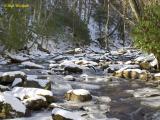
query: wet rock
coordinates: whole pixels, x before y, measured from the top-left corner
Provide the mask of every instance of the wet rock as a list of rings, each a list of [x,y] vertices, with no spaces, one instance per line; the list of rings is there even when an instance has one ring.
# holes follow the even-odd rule
[[[143,88],[135,90],[133,93],[134,97],[141,98],[155,96],[159,96],[160,94],[160,90],[155,88],[151,88],[147,87],[148,88]]]
[[[24,99],[33,98],[35,97],[33,96],[41,96],[46,98],[46,103],[48,104],[53,102],[54,100],[53,95],[51,91],[37,88],[28,88],[18,87],[14,87],[11,92],[12,92],[13,95],[18,98],[22,100],[23,102]]]
[[[27,62],[22,62],[21,65],[26,68],[33,69],[44,69],[44,66],[40,65],[37,64],[29,61],[25,61]]]
[[[78,101],[82,102],[89,101],[93,98],[92,97],[89,91],[82,89],[77,89],[73,90],[69,90],[65,95],[65,98],[70,101]]]
[[[113,75],[117,77],[131,79],[138,79],[145,80],[149,80],[153,78],[150,72],[145,70],[135,69],[121,69],[115,72],[114,73]]]
[[[52,116],[53,120],[84,120],[81,116],[80,114],[73,112],[68,111],[63,109],[58,108],[54,108],[52,112]]]
[[[3,84],[7,84],[14,83],[12,82],[16,79],[14,78],[21,78],[24,82],[26,79],[26,74],[24,72],[20,71],[13,71],[9,72],[5,72],[0,74],[0,83]]]
[[[22,103],[21,101],[16,98],[11,94],[7,93],[9,92],[3,92],[5,93],[0,93],[0,119],[13,118],[17,117],[21,117],[25,115],[26,109],[26,108]]]

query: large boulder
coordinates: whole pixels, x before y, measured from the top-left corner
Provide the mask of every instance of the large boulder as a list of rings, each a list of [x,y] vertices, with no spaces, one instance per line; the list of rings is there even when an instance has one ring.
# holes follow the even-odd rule
[[[24,72],[20,71],[10,71],[12,72],[8,72],[0,73],[0,84],[9,84],[14,83],[12,82],[16,79],[14,78],[21,78],[23,82],[24,81],[25,81],[27,76],[26,75]]]
[[[21,117],[25,115],[26,111],[26,109],[25,105],[23,105],[21,101],[8,92],[3,92],[5,93],[0,93],[0,119],[13,118],[17,117]]]
[[[65,98],[68,100],[73,101],[77,101],[82,102],[89,101],[93,98],[92,97],[89,91],[82,89],[76,89],[74,90],[70,90],[65,94]]]
[[[14,87],[11,92],[12,92],[13,95],[23,101],[23,103],[25,103],[29,109],[34,109],[36,110],[47,106],[51,103],[52,103],[54,99],[53,100],[53,95],[51,91],[42,89],[34,88],[28,88],[18,87]]]
[[[78,113],[72,112],[62,109],[58,108],[54,108],[52,112],[52,116],[53,120],[83,120],[83,119]]]

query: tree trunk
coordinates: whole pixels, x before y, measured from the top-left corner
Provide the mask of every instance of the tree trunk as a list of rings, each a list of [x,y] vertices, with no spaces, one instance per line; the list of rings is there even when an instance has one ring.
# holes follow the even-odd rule
[[[138,22],[140,19],[140,11],[139,7],[138,2],[137,0],[129,0],[129,3],[132,10]]]

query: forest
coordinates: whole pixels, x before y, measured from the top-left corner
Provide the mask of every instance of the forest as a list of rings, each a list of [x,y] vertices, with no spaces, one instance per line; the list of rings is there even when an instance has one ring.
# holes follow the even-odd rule
[[[0,0],[0,119],[15,120],[160,120],[160,88],[159,84],[160,78],[160,0]]]

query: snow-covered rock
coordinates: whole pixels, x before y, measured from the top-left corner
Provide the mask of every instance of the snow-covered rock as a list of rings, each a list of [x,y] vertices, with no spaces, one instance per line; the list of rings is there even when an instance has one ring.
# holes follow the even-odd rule
[[[145,70],[135,69],[127,69],[123,68],[115,72],[114,73],[113,75],[117,77],[125,78],[130,79],[135,79],[148,80],[152,79],[152,76],[150,72]]]
[[[16,78],[21,78],[24,82],[26,79],[26,74],[24,72],[20,71],[10,71],[12,72],[8,72],[0,73],[0,83],[9,84],[7,83],[12,83],[15,79]]]
[[[65,98],[68,100],[74,101],[78,101],[82,102],[89,101],[93,98],[92,97],[89,91],[84,89],[73,89],[75,90],[70,90],[65,94]]]
[[[27,62],[23,62],[21,63],[23,67],[24,66],[25,68],[34,69],[44,69],[44,66],[40,65],[37,64],[29,61],[25,61]]]
[[[80,114],[73,112],[68,111],[63,109],[58,108],[54,108],[52,111],[52,116],[53,120],[84,120],[81,116]]]
[[[66,72],[71,73],[82,73],[83,71],[81,66],[74,63],[73,61],[66,60],[64,61],[60,64],[60,67],[63,67]]]
[[[37,76],[33,75],[27,75],[27,80],[26,80],[23,82],[21,78],[16,78],[12,84],[12,87],[23,87],[36,88],[40,88],[48,90],[51,90],[51,82],[49,80],[45,79],[38,79]]]
[[[155,75],[154,73],[154,79],[156,80],[160,80],[160,73],[156,73]]]
[[[26,109],[25,105],[22,104],[22,102],[11,94],[9,93],[11,92],[3,92],[5,93],[0,93],[0,119],[11,118],[17,117],[21,117],[25,115]]]
[[[158,64],[158,60],[157,59],[154,55],[155,54],[149,54],[151,55],[139,56],[139,57],[135,59],[135,62],[139,64],[142,69],[147,69],[156,68]]]
[[[23,100],[23,102],[26,106],[28,108],[34,110],[39,110],[43,108],[45,108],[49,105],[48,104],[45,97],[37,95],[30,97]]]
[[[16,97],[22,99],[20,100],[24,100],[26,98],[31,98],[38,95],[38,96],[42,96],[46,98],[47,102],[49,103],[53,102],[53,95],[51,91],[37,88],[28,88],[18,87],[14,87],[11,92],[12,92],[12,94]]]

